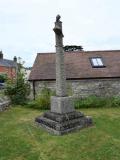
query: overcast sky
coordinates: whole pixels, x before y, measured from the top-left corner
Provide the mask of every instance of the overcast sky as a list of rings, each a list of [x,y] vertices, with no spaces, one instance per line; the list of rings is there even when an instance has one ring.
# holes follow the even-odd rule
[[[64,45],[82,45],[85,50],[101,50],[120,49],[120,0],[0,0],[0,50],[2,50],[4,54],[4,58],[12,59],[15,55],[22,58],[26,62],[26,66],[32,66],[37,53],[44,52],[55,52],[55,44],[53,28],[56,15],[59,14],[61,15],[61,20],[63,23]]]

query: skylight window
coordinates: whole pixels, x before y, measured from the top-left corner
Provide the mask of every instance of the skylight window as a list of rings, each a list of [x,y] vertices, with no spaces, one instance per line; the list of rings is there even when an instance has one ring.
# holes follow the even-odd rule
[[[101,68],[101,67],[105,67],[103,63],[103,61],[101,57],[94,57],[90,59],[91,61],[92,67]]]

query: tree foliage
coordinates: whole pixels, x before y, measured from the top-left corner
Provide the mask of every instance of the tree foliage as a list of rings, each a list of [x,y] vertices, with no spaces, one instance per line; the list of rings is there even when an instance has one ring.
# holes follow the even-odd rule
[[[7,74],[0,74],[0,83],[4,83],[7,79]]]
[[[25,104],[28,96],[30,92],[30,87],[28,82],[26,81],[24,75],[25,77],[23,70],[23,65],[20,61],[20,63],[18,63],[17,76],[16,78],[11,80],[12,79],[8,79],[5,90],[5,94],[10,98],[12,103],[15,104]]]
[[[76,51],[83,51],[83,47],[82,46],[72,45],[67,45],[63,47],[63,48],[65,52]]]

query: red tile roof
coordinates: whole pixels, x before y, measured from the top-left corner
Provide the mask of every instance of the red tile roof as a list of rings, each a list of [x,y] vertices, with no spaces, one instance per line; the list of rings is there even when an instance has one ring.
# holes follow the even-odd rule
[[[66,52],[65,55],[65,61],[66,75],[67,79],[75,79],[94,78],[101,78],[120,77],[120,50],[108,50],[106,51],[90,51],[72,52]],[[38,53],[36,58],[30,75],[29,80],[51,80],[55,79],[55,53]],[[92,57],[102,57],[104,62],[104,65],[107,67],[101,68],[92,68],[90,61],[91,56]]]

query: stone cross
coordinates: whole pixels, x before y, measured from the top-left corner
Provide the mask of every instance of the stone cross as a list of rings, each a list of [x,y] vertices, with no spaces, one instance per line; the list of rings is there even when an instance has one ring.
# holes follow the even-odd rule
[[[55,34],[56,44],[56,94],[59,98],[59,96],[61,97],[65,97],[67,95],[66,92],[66,78],[65,74],[64,59],[63,41],[62,25],[62,22],[60,20],[60,16],[58,15],[57,14],[56,19],[55,26],[53,30],[54,30]]]
[[[53,30],[54,30],[56,39],[56,96],[52,96],[51,99],[51,110],[45,113],[41,116],[40,117],[36,117],[35,121],[42,127],[48,131],[49,132],[58,135],[66,134],[72,131],[74,131],[92,125],[92,119],[93,118],[84,116],[84,114],[80,112],[76,112],[74,108],[73,101],[72,97],[67,96],[66,91],[66,80],[64,64],[64,59],[63,42],[62,23],[60,20],[60,16],[58,15],[57,14],[56,19],[55,26]]]
[[[73,103],[72,98],[67,96],[66,87],[66,80],[65,69],[64,58],[63,41],[62,24],[62,22],[60,20],[60,15],[57,15],[56,18],[55,26],[53,30],[54,30],[55,34],[56,46],[56,96],[51,97],[51,112],[62,114],[64,114],[69,113],[74,111]]]

